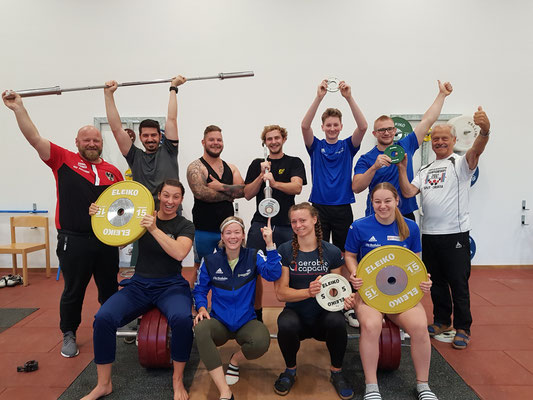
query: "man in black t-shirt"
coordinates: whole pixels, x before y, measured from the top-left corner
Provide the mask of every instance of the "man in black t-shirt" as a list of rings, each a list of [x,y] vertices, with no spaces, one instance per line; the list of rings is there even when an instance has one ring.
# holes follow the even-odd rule
[[[260,158],[254,160],[249,166],[245,181],[244,195],[247,200],[256,199],[257,208],[264,197],[265,181],[268,180],[272,189],[272,196],[280,205],[280,212],[271,219],[274,243],[278,246],[287,241],[291,241],[293,233],[288,216],[289,208],[295,204],[295,195],[300,194],[302,190],[302,186],[306,184],[306,176],[304,164],[300,158],[286,155],[283,151],[283,146],[287,139],[287,130],[279,125],[270,125],[264,127],[261,137],[262,143],[269,149],[269,155],[266,161]],[[247,247],[265,250],[265,243],[262,237],[261,228],[267,225],[267,219],[256,210],[252,220],[247,239]],[[262,321],[262,295],[263,291],[261,277],[257,279],[255,307],[258,319]]]

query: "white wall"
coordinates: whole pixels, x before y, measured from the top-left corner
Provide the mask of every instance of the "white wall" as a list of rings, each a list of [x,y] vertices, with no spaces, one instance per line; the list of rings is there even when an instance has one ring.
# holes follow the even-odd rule
[[[533,227],[520,225],[522,198],[533,208],[531,148],[533,144],[528,113],[532,106],[533,28],[530,22],[533,7],[528,0],[504,2],[494,0],[448,1],[411,0],[339,1],[332,2],[309,0],[144,1],[20,0],[16,2],[2,1],[0,88],[25,89],[58,85],[65,87],[100,84],[109,79],[123,81],[165,78],[175,75],[198,76],[232,71],[255,70],[255,78],[185,83],[179,94],[180,164],[182,180],[187,165],[202,153],[200,142],[205,125],[213,123],[222,126],[226,145],[222,158],[237,164],[244,176],[252,158],[263,155],[258,136],[265,124],[278,123],[290,130],[285,152],[299,156],[309,165],[300,132],[300,122],[322,78],[334,75],[351,83],[355,97],[370,122],[383,113],[423,113],[437,94],[436,79],[450,80],[456,89],[444,106],[443,113],[471,114],[479,104],[483,105],[492,121],[492,137],[480,162],[481,176],[471,195],[472,233],[479,247],[474,264],[533,264]],[[0,108],[2,158],[0,162],[2,189],[0,209],[29,209],[34,204],[55,213],[55,186],[52,175],[21,135],[10,110]],[[105,114],[102,92],[92,91],[25,99],[25,104],[42,135],[73,150],[76,129]],[[116,98],[121,116],[165,115],[168,96],[168,84],[119,89]],[[338,94],[327,94],[319,111],[330,105],[344,111],[344,137],[355,128],[345,100]],[[249,220],[256,204],[240,199],[241,216]],[[0,213],[0,239],[8,241],[8,215]],[[366,192],[357,196],[356,215],[362,216]],[[375,143],[369,130],[361,150],[367,152]],[[189,217],[193,199],[189,191],[185,199],[185,215]],[[36,266],[42,265],[42,256],[32,256],[29,261]],[[10,266],[10,258],[2,256],[0,266]],[[309,185],[297,200],[307,200]],[[320,135],[319,118],[312,127]],[[533,210],[526,215],[533,225]]]

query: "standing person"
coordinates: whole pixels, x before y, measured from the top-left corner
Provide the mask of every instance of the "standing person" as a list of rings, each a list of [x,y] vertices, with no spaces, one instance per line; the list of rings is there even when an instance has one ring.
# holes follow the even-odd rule
[[[244,182],[240,173],[236,166],[223,161],[220,156],[224,146],[221,130],[218,126],[210,125],[204,129],[204,137],[201,142],[204,149],[203,156],[189,164],[187,171],[187,179],[194,196],[194,205],[192,210],[193,222],[195,226],[194,254],[195,272],[191,284],[196,280],[196,272],[203,258],[215,250],[220,240],[220,224],[228,217],[234,215],[233,200],[244,196]]]
[[[144,151],[135,146],[131,137],[122,125],[121,119],[114,100],[114,94],[118,87],[118,83],[114,80],[106,82],[104,94],[107,119],[119,148],[121,154],[125,157],[128,164],[131,169],[134,180],[144,185],[152,193],[157,209],[158,205],[157,190],[160,184],[166,179],[174,179],[179,180],[179,170],[177,161],[179,141],[177,119],[177,99],[178,87],[187,81],[185,77],[179,75],[171,81],[167,117],[165,127],[165,139],[160,146],[162,135],[158,121],[150,119],[142,120],[139,126],[139,138],[144,147]]]
[[[253,307],[256,277],[260,275],[269,281],[278,280],[281,274],[280,257],[273,242],[270,221],[261,229],[266,246],[266,255],[260,250],[246,248],[244,226],[242,219],[232,216],[223,221],[220,227],[221,237],[221,250],[204,258],[193,293],[198,313],[194,322],[195,326],[194,330],[200,357],[219,391],[221,400],[233,400],[234,396],[229,386],[239,382],[239,364],[246,359],[250,360],[259,358],[267,352],[270,342],[270,335],[265,325],[257,320]],[[221,359],[216,347],[224,344],[231,339],[235,339],[242,348],[230,357],[228,369],[224,377]],[[207,311],[208,304],[207,295],[211,290],[211,313]]]
[[[277,299],[287,303],[278,318],[278,343],[286,364],[286,369],[278,378],[274,385],[275,392],[280,395],[288,394],[296,379],[296,357],[302,340],[313,338],[320,341],[325,341],[330,355],[331,364],[330,368],[331,374],[330,379],[340,399],[352,399],[353,391],[345,380],[341,370],[347,343],[347,333],[343,312],[330,312],[321,308],[314,297],[321,291],[320,277],[329,273],[341,273],[344,262],[340,249],[322,239],[322,230],[317,210],[308,203],[301,203],[290,207],[289,216],[294,234],[292,241],[282,244],[278,250],[281,256],[282,266],[281,278],[275,282],[275,287]]]
[[[300,158],[287,155],[283,151],[283,146],[287,139],[287,130],[279,125],[269,125],[264,127],[261,137],[262,142],[269,150],[267,161],[260,158],[255,159],[249,166],[245,181],[244,196],[248,201],[255,197],[257,208],[264,198],[265,183],[267,179],[272,189],[272,196],[279,204],[280,208],[278,214],[272,218],[273,240],[278,247],[283,243],[292,239],[292,231],[288,215],[289,208],[295,204],[295,195],[300,194],[303,185],[307,184],[304,164]],[[247,241],[248,247],[266,251],[265,243],[263,239],[261,229],[267,224],[267,218],[262,216],[257,209],[250,224]],[[256,288],[256,297],[254,306],[258,320],[262,321],[262,299],[263,289],[262,278],[258,277]]]
[[[183,373],[186,362],[189,358],[193,340],[191,311],[192,301],[189,284],[181,274],[182,261],[191,249],[194,236],[194,227],[192,223],[176,213],[183,200],[184,186],[178,181],[170,178],[162,183],[158,192],[161,208],[152,215],[145,215],[139,223],[148,230],[139,240],[139,257],[135,272],[131,279],[126,279],[121,282],[122,289],[109,298],[96,314],[93,326],[94,360],[97,366],[98,384],[83,400],[94,400],[109,394],[113,391],[111,373],[116,351],[116,334],[117,328],[147,312],[156,306],[166,318],[171,329],[171,356],[174,369],[173,378],[174,400],[189,399],[183,384]],[[93,215],[98,212],[98,206],[92,203],[89,214]]]
[[[90,217],[87,212],[90,204],[96,201],[100,194],[109,186],[124,179],[116,167],[106,162],[100,157],[102,150],[102,134],[93,126],[84,126],[78,131],[75,141],[78,153],[71,152],[41,137],[24,106],[20,96],[4,90],[2,97],[5,105],[14,112],[19,128],[28,142],[37,152],[40,158],[52,169],[56,183],[57,200],[55,222],[58,233],[57,254],[64,280],[64,288],[60,302],[60,328],[63,333],[63,344],[60,353],[65,357],[74,357],[80,353],[76,342],[76,331],[81,322],[81,314],[86,288],[93,275],[98,290],[98,301],[102,304],[118,290],[117,278],[119,258],[118,249],[104,244],[97,239],[92,230]]]
[[[311,195],[309,200],[318,211],[322,227],[324,240],[329,241],[332,234],[332,243],[343,251],[348,229],[353,219],[351,204],[355,202],[354,194],[351,188],[353,159],[360,147],[361,142],[368,126],[362,112],[352,96],[351,87],[342,80],[339,85],[340,93],[348,102],[357,126],[351,137],[339,141],[339,136],[342,129],[342,113],[337,109],[329,108],[321,115],[322,123],[321,127],[325,134],[325,139],[319,139],[314,136],[311,125],[318,108],[327,91],[327,80],[323,80],[318,87],[316,96],[302,122],[301,127],[305,145],[311,159],[312,185]]]
[[[354,169],[354,174],[352,182],[352,189],[355,193],[359,193],[368,188],[370,193],[378,183],[389,182],[399,191],[398,169],[391,162],[390,157],[384,154],[384,150],[394,143],[396,128],[393,120],[389,117],[382,114],[374,123],[373,134],[376,138],[377,144],[374,148],[359,158]],[[401,139],[397,142],[405,151],[408,157],[407,173],[411,181],[413,177],[413,170],[412,161],[413,155],[422,143],[429,129],[438,118],[441,112],[445,99],[454,90],[449,82],[442,83],[438,80],[439,92],[435,100],[422,117],[420,122],[411,133]],[[415,221],[414,213],[418,208],[415,198],[404,198],[400,193],[400,202],[399,206],[401,214]],[[373,212],[370,196],[367,196],[366,217]]]
[[[480,127],[480,133],[476,138],[471,148],[463,155],[453,154],[453,148],[457,140],[454,126],[448,125],[439,125],[434,128],[431,135],[432,148],[436,156],[436,160],[420,169],[410,184],[407,176],[405,160],[398,165],[401,189],[405,197],[412,197],[420,192],[423,212],[422,231],[423,260],[434,280],[431,292],[434,320],[428,327],[429,335],[433,336],[452,329],[451,317],[453,308],[453,326],[457,332],[451,345],[457,349],[466,349],[470,340],[470,329],[472,322],[470,307],[469,281],[471,267],[469,233],[471,227],[469,213],[469,193],[472,176],[478,164],[479,159],[488,142],[490,133],[490,121],[481,106],[474,114],[474,123]]]
[[[357,267],[360,261],[367,253],[380,246],[392,245],[405,247],[419,255],[421,250],[420,235],[419,228],[415,222],[402,216],[398,206],[400,198],[394,186],[386,181],[376,185],[370,195],[374,211],[373,215],[354,221],[350,228],[347,239],[345,257],[346,265],[350,272],[350,281],[356,290],[360,289],[363,283],[362,278],[356,278]],[[359,343],[360,354],[365,376],[365,391],[364,400],[380,400],[381,396],[379,392],[377,377],[377,369],[379,354],[379,342],[384,314],[363,302],[358,292],[345,301],[346,305],[355,309],[360,323],[361,335]],[[428,385],[429,372],[431,353],[431,346],[426,327],[428,323],[423,305],[419,303],[412,308],[399,314],[386,314],[389,319],[409,334],[411,339],[411,353],[416,375],[418,396],[419,400],[436,400],[437,398],[431,391]],[[431,285],[431,280],[420,283],[420,289],[425,293],[429,292]]]

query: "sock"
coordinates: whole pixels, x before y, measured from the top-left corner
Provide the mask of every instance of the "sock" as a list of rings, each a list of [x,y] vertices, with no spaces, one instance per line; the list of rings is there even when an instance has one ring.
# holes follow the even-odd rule
[[[255,309],[256,316],[258,321],[263,322],[263,309],[261,308],[257,309]]]
[[[226,383],[229,385],[233,385],[239,381],[239,367],[229,363],[225,376]]]
[[[379,392],[379,388],[377,383],[369,383],[371,384],[366,384],[365,393],[375,392]]]
[[[428,382],[423,382],[425,383],[417,383],[417,391],[418,393],[424,390],[426,390],[430,391],[430,386],[429,388]]]

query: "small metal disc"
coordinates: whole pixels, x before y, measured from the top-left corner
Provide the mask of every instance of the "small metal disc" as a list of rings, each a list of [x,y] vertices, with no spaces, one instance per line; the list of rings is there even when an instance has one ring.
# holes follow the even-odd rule
[[[279,212],[280,208],[278,201],[272,198],[265,198],[259,203],[258,210],[259,212],[262,216],[267,218],[276,216]]]
[[[398,294],[404,291],[407,285],[408,281],[407,275],[403,269],[397,266],[391,265],[385,267],[378,272],[376,276],[376,285],[380,291],[387,295],[393,296]]]
[[[389,146],[384,150],[384,154],[390,157],[391,158],[391,162],[392,164],[396,164],[400,162],[404,159],[405,155],[405,151],[401,146],[397,144],[394,144]]]
[[[327,311],[335,312],[344,309],[344,298],[350,296],[352,292],[351,286],[347,279],[338,274],[331,273],[321,277],[320,282],[322,286],[319,294],[315,297],[319,305]]]
[[[328,78],[327,83],[327,91],[331,92],[335,92],[339,90],[340,79],[333,77],[330,78]]]
[[[133,216],[134,208],[133,202],[127,198],[120,198],[115,201],[110,205],[108,210],[107,217],[112,226],[119,227],[127,224]]]

